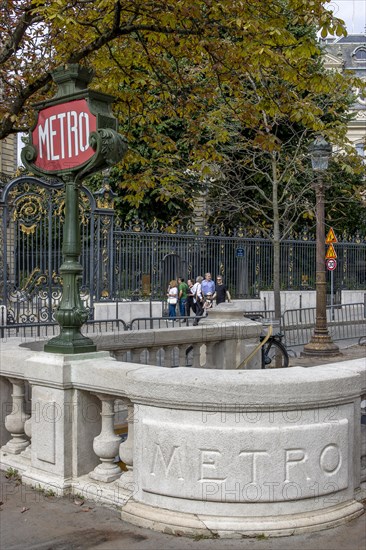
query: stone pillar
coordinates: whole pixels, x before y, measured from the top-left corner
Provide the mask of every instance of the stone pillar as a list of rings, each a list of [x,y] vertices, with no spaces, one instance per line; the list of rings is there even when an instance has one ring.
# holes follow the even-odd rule
[[[126,362],[129,351],[130,350],[116,350],[112,352],[117,361],[122,362]]]
[[[83,368],[87,369],[98,364],[100,358],[107,366],[109,361],[114,361],[107,352],[96,352],[84,354],[68,355],[40,352],[28,359],[26,367],[29,381],[32,386],[32,449],[31,462],[22,476],[23,483],[50,488],[59,496],[69,492],[74,478],[89,473],[99,462],[93,450],[93,439],[100,431],[100,414],[96,419],[95,410],[96,399],[89,391],[76,389],[72,385],[72,369],[74,364],[83,364]]]
[[[178,349],[179,349],[179,367],[186,367],[187,358],[186,353],[187,346],[185,345],[180,345]]]
[[[219,332],[221,338],[215,347],[215,351],[210,357],[211,364],[206,360],[206,368],[221,369],[235,369],[241,364],[244,359],[250,355],[259,343],[259,337],[262,330],[262,325],[244,317],[244,311],[240,305],[234,302],[227,303],[225,302],[210,310],[208,316],[200,321],[200,326],[205,327],[208,337],[211,329]],[[257,369],[261,368],[261,354],[260,348],[253,358],[246,367],[246,369]]]
[[[11,390],[12,386],[8,379],[9,378],[1,377],[0,380],[0,409],[1,413],[0,426],[0,447],[4,446],[8,442],[11,437],[5,426],[5,417],[11,412],[12,408],[12,403]]]
[[[32,427],[32,417],[30,416],[26,421],[24,425],[24,430],[26,435],[29,439],[30,443],[21,454],[22,457],[31,460],[31,447]]]
[[[206,367],[210,368],[210,366],[214,367],[214,364],[216,367],[215,357],[215,353],[217,345],[215,342],[208,342],[206,345]]]
[[[193,345],[193,358],[192,367],[196,368],[200,368],[201,366],[200,360],[201,350],[201,344],[197,343],[196,343],[194,344]]]
[[[134,481],[133,468],[133,462],[134,440],[134,405],[128,399],[128,406],[127,404],[128,412],[128,433],[127,440],[120,444],[119,449],[119,454],[120,458],[126,466],[127,472],[123,473],[118,483],[121,488],[131,490]]]
[[[132,350],[132,362],[135,363],[140,363],[141,349],[139,348]]]

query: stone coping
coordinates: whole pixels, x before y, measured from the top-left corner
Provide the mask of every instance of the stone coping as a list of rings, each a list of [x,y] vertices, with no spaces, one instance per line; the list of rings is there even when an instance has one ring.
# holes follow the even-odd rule
[[[286,369],[248,370],[215,370],[200,368],[166,368],[116,361],[106,352],[71,356],[41,352],[33,352],[10,343],[3,346],[0,358],[0,374],[9,377],[24,378],[32,384],[64,389],[72,387],[83,390],[109,394],[121,397],[127,397],[134,402],[155,406],[188,409],[213,408],[220,406],[235,408],[239,406],[248,410],[253,409],[284,408],[289,409],[313,407],[315,403],[324,407],[328,403],[333,405],[348,402],[365,392],[366,365],[363,359],[334,363],[313,368],[293,367]]]

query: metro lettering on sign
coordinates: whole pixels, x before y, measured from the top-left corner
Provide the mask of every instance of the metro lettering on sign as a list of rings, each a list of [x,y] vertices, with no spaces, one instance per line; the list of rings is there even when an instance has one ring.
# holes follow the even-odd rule
[[[81,99],[46,108],[39,112],[37,124],[32,133],[33,143],[37,151],[37,157],[34,163],[36,167],[52,172],[81,166],[93,156],[95,152],[89,145],[89,133],[96,131],[96,116],[90,112],[86,99]]]

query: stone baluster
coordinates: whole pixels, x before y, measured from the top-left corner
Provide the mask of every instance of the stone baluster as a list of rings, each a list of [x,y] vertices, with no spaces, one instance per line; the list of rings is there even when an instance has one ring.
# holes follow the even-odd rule
[[[101,432],[98,436],[94,438],[93,449],[96,455],[100,458],[101,462],[89,475],[91,478],[108,483],[115,480],[120,477],[121,473],[119,466],[115,462],[115,457],[117,456],[120,442],[120,438],[114,431],[114,404],[115,398],[109,395],[96,393],[95,395],[99,398],[102,404],[101,415],[102,421]]]
[[[179,357],[179,367],[186,367],[187,360],[186,353],[187,346],[185,345],[179,345],[178,349]]]
[[[127,360],[128,350],[116,350],[113,352],[117,361],[122,362],[126,362]]]
[[[119,445],[119,456],[122,461],[126,465],[127,471],[123,473],[118,482],[119,486],[124,489],[133,490],[133,485],[134,480],[133,471],[133,460],[134,438],[134,405],[128,399],[127,403],[127,407],[128,413],[127,417],[128,425],[128,432],[127,439]]]
[[[174,346],[164,346],[164,354],[163,367],[171,368],[173,365],[173,360]]]
[[[200,368],[201,366],[200,362],[201,344],[196,343],[194,344],[193,345],[193,362],[192,367],[196,368]]]
[[[158,363],[158,353],[160,348],[156,347],[151,347],[153,348],[149,348],[149,355],[148,364],[156,366]]]
[[[132,352],[132,362],[135,363],[140,363],[141,357],[141,349],[139,348],[137,349],[133,349]]]
[[[216,343],[214,342],[210,342],[206,343],[206,360],[205,367],[208,368],[217,368],[215,358],[215,353]]]
[[[31,444],[24,430],[25,422],[31,417],[25,413],[24,407],[25,403],[25,384],[24,380],[8,378],[13,387],[12,398],[12,411],[5,419],[5,427],[10,432],[12,439],[8,441],[2,450],[10,454],[19,454],[27,448]]]

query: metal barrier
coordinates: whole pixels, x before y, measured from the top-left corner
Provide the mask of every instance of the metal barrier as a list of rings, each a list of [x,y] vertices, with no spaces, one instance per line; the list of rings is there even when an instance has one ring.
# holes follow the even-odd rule
[[[24,340],[35,339],[43,339],[55,336],[59,334],[59,327],[58,323],[33,323],[31,324],[19,323],[17,324],[0,324],[0,338],[5,339],[11,337],[18,337]],[[103,334],[107,332],[118,332],[127,331],[129,328],[127,324],[121,319],[115,319],[111,320],[88,320],[83,326],[81,332],[84,334],[91,334],[96,335]]]
[[[361,340],[366,338],[366,310],[364,302],[339,306],[327,307],[327,318],[329,333],[334,341],[353,339]],[[195,316],[185,317],[178,316],[174,319],[167,317],[145,317],[135,318],[128,324],[121,319],[97,320],[89,320],[82,328],[83,334],[103,335],[109,332],[117,332],[152,329],[157,330],[164,328],[175,328],[183,326],[192,326],[195,320]],[[309,342],[315,326],[316,308],[303,308],[305,309],[286,310],[280,318],[280,329],[284,336],[284,343],[286,347],[301,346]],[[59,334],[59,327],[58,323],[7,324],[3,322],[0,325],[0,338],[17,337],[24,339],[43,339]],[[274,311],[265,311],[245,312],[244,317],[255,318],[262,322],[274,315]]]
[[[366,312],[364,303],[356,303],[327,307],[327,321],[329,333],[334,341],[353,339],[358,339],[366,335]],[[309,342],[314,330],[316,318],[316,308],[303,308],[305,309],[289,310],[285,311],[281,319],[281,329],[284,334],[284,342],[287,347],[299,345],[304,345]]]
[[[129,330],[140,330],[153,329],[170,328],[174,328],[182,326],[192,326],[195,319],[194,316],[185,317],[181,317],[177,316],[176,318],[164,317],[144,317],[136,318],[132,319],[128,327]]]

